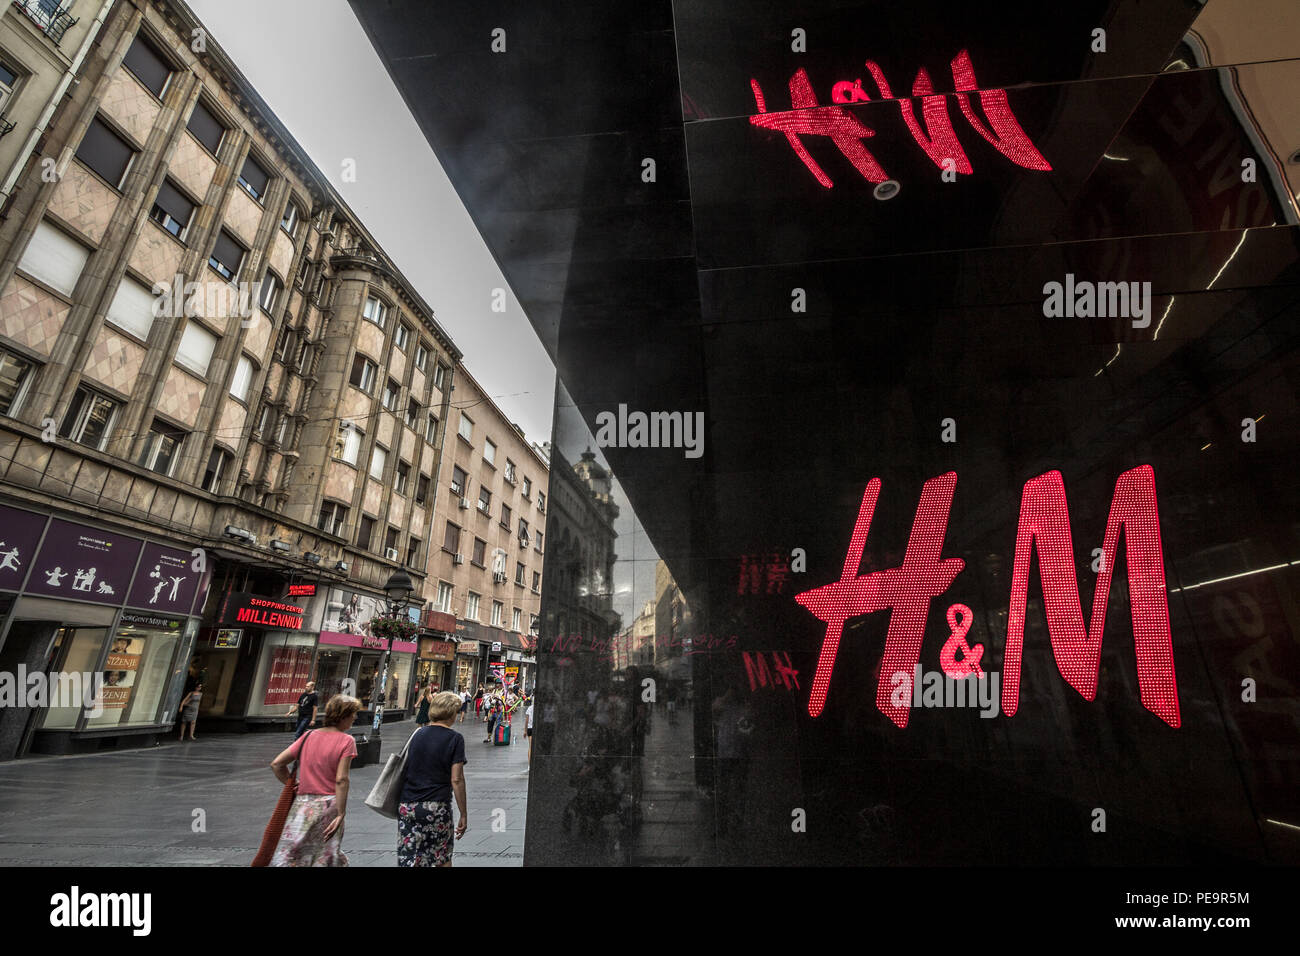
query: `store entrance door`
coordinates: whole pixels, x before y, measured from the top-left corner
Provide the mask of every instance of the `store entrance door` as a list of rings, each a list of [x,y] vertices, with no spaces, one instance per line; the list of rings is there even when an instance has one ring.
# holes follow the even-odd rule
[[[41,672],[50,673],[54,666],[66,630],[56,622],[44,621],[15,621],[0,652],[0,673],[13,675],[15,699],[10,706],[0,707],[0,760],[9,760],[23,755],[30,741],[31,734],[45,711],[46,707],[27,707],[29,683],[17,681],[20,664],[26,674]]]

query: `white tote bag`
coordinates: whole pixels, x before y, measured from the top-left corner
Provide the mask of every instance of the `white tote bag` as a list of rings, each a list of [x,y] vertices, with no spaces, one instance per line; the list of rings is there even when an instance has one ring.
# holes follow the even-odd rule
[[[365,801],[365,805],[388,818],[397,818],[401,792],[403,788],[409,747],[412,739],[424,728],[417,728],[406,743],[400,753],[390,755],[377,781]]]

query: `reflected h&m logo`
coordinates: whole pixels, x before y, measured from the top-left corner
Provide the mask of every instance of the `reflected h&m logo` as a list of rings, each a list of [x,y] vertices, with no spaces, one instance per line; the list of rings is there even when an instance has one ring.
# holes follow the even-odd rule
[[[871,101],[870,95],[862,88],[862,79],[835,82],[829,106],[819,105],[807,72],[799,68],[788,81],[792,110],[768,112],[764,94],[756,78],[750,81],[758,112],[750,117],[751,124],[783,133],[796,154],[821,185],[831,189],[834,181],[819,167],[800,137],[825,135],[867,181],[879,184],[891,178],[862,142],[876,134],[841,104]],[[1020,125],[1011,108],[1005,90],[977,90],[978,83],[968,52],[963,49],[951,62],[956,100],[965,119],[979,135],[1017,166],[1046,172],[1053,169]],[[921,101],[923,123],[917,119],[911,99],[897,98],[902,117],[915,142],[945,175],[973,174],[973,167],[956,135],[949,113],[947,94],[936,94],[928,73],[922,67],[915,77],[911,93]],[[893,99],[891,88],[880,67],[871,60],[865,64],[883,100]],[[988,125],[977,116],[969,93],[975,90]]]
[[[1055,660],[1063,679],[1088,701],[1095,699],[1106,610],[1119,537],[1123,530],[1140,696],[1143,706],[1172,727],[1180,727],[1180,719],[1153,469],[1147,464],[1122,473],[1117,480],[1105,529],[1089,627],[1085,627],[1080,602],[1066,496],[1061,473],[1052,470],[1024,484],[1016,541],[1002,679],[1001,710],[1009,717],[1017,712],[1031,553],[1037,548],[1045,617]],[[796,600],[828,625],[809,699],[809,714],[817,718],[824,708],[844,624],[852,618],[888,608],[890,616],[876,697],[877,708],[901,728],[908,724],[910,698],[890,693],[886,675],[913,673],[917,665],[931,599],[944,593],[964,567],[962,559],[940,557],[958,475],[950,472],[925,482],[901,566],[860,575],[859,568],[881,486],[880,478],[872,478],[866,488],[839,581],[796,595]],[[962,640],[962,649],[975,667],[978,660]],[[945,663],[954,657],[945,646]]]

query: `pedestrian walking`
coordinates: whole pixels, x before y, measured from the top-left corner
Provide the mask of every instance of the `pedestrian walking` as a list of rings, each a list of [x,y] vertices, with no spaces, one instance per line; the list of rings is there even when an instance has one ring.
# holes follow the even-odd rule
[[[434,695],[432,689],[432,685],[427,685],[421,695],[419,699],[415,720],[417,727],[422,727],[426,725],[430,722],[430,703]]]
[[[305,686],[304,692],[299,698],[296,705],[296,712],[298,720],[295,733],[295,741],[307,732],[317,719],[318,703],[318,696],[315,691],[315,682],[309,681]],[[291,708],[287,716],[294,716],[295,708]]]
[[[481,717],[485,692],[484,685],[480,683],[474,696],[475,710],[476,718]]]
[[[467,800],[464,767],[466,760],[463,736],[451,726],[463,703],[462,697],[449,691],[434,695],[429,710],[431,725],[417,730],[408,744],[404,781],[398,811],[398,867],[451,866],[455,839],[463,838],[467,830]],[[454,827],[451,802],[454,795],[460,817]]]
[[[362,703],[357,698],[342,694],[332,697],[326,705],[322,729],[307,732],[272,761],[271,768],[277,779],[287,784],[290,779],[289,764],[299,759],[297,791],[271,864],[275,866],[345,866],[349,863],[341,847],[348,795],[350,763],[358,752],[350,730]]]
[[[461,700],[461,706],[458,719],[458,722],[463,723],[468,710],[469,704],[472,698],[467,689],[462,685],[459,692]]]
[[[180,731],[179,740],[184,741],[186,727],[188,724],[191,740],[196,739],[194,731],[196,726],[197,717],[203,691],[203,684],[199,682],[184,696],[179,706],[180,716]]]

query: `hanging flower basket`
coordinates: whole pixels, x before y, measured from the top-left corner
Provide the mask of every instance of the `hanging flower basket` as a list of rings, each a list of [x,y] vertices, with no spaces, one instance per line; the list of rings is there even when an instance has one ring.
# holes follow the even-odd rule
[[[387,640],[396,640],[409,641],[418,633],[418,625],[408,620],[384,617],[371,619],[369,627],[372,636]]]

